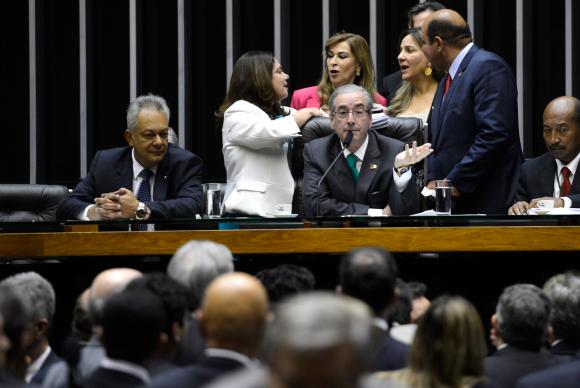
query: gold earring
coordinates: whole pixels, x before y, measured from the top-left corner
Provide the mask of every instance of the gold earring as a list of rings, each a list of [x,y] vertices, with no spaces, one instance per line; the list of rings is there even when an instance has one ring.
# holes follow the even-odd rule
[[[430,77],[432,74],[432,67],[430,65],[426,65],[428,66],[424,69],[424,72],[425,76]]]
[[[360,77],[360,68],[357,68],[356,71],[355,75],[358,77],[359,75]]]

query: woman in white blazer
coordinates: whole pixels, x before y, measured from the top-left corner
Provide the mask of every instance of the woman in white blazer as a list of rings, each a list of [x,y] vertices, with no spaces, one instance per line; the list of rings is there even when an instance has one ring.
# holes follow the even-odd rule
[[[219,120],[223,120],[222,131],[224,161],[227,174],[227,183],[223,208],[223,214],[241,214],[268,217],[284,216],[291,213],[294,182],[287,162],[287,140],[300,135],[300,128],[312,117],[321,115],[319,108],[307,108],[297,111],[280,105],[280,101],[288,96],[287,81],[289,76],[283,72],[281,65],[271,53],[252,51],[241,56],[234,66],[227,94],[216,115]]]

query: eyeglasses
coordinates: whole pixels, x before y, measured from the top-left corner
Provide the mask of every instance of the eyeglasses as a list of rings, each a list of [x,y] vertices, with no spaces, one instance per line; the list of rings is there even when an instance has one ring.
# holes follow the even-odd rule
[[[361,119],[367,116],[368,116],[368,110],[363,108],[357,108],[351,111],[347,110],[342,110],[334,111],[333,114],[337,117],[342,120],[348,118],[349,114],[352,113],[354,118],[359,119]]]

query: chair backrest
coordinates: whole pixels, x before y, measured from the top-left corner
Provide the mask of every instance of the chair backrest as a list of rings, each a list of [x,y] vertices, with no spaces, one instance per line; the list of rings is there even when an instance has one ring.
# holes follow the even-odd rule
[[[42,221],[56,221],[56,212],[60,204],[68,196],[68,187],[57,185],[27,184],[0,184],[0,222],[19,222]]]

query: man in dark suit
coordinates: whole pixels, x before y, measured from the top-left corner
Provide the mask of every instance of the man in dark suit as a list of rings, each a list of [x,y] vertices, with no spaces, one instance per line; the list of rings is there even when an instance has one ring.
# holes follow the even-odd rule
[[[210,284],[206,291],[199,315],[199,324],[207,345],[206,357],[195,365],[166,373],[158,376],[149,384],[150,388],[200,387],[225,374],[242,369],[252,369],[257,366],[252,359],[256,356],[268,317],[268,300],[266,290],[257,279],[249,275],[241,273],[231,273],[220,276]]]
[[[579,386],[580,376],[580,359],[577,358],[573,361],[567,362],[557,366],[532,373],[521,378],[517,383],[516,388],[576,388]]]
[[[543,290],[550,299],[552,303],[552,312],[550,320],[551,329],[549,332],[548,339],[551,345],[549,350],[552,354],[564,357],[571,358],[577,354],[580,350],[580,273],[571,271],[552,276],[544,285]]]
[[[25,381],[41,385],[47,372],[50,367],[62,359],[52,350],[49,344],[48,335],[52,328],[55,309],[55,293],[51,284],[43,277],[35,272],[23,272],[4,279],[1,284],[10,288],[17,294],[22,296],[31,308],[31,315],[29,323],[29,331],[31,343],[27,346],[27,355],[31,360],[26,372]]]
[[[81,385],[86,388],[123,388],[138,387],[150,381],[149,373],[146,368],[150,361],[155,349],[159,344],[167,318],[161,299],[150,291],[143,289],[124,290],[108,299],[103,309],[102,322],[103,335],[102,340],[106,353],[99,366]]]
[[[387,310],[397,300],[396,283],[398,270],[394,257],[389,253],[379,248],[359,248],[350,252],[342,259],[339,270],[339,283],[337,291],[363,301],[371,308],[375,315],[374,324],[378,339],[377,346],[370,371],[400,370],[406,366],[409,347],[391,337],[388,333],[389,329],[386,319]]]
[[[438,2],[434,1],[424,1],[426,2],[419,3],[410,8],[407,14],[408,16],[408,28],[421,28],[423,21],[433,12],[441,9],[445,9],[445,6]],[[383,78],[383,88],[382,93],[390,103],[395,96],[397,91],[400,87],[402,83],[402,78],[401,71],[399,70],[388,75]]]
[[[509,66],[498,56],[473,45],[469,26],[457,12],[447,9],[433,12],[424,22],[422,28],[425,44],[421,47],[434,68],[448,73],[437,89],[431,112],[430,136],[435,152],[427,162],[427,188],[434,189],[436,179],[449,179],[452,183],[452,192],[455,202],[454,213],[473,213],[504,214],[513,202],[516,189],[516,179],[523,159],[519,137],[516,83]]]
[[[538,200],[554,200],[554,207],[580,207],[580,180],[574,179],[580,156],[580,100],[570,96],[564,96],[555,99],[546,106],[543,116],[543,134],[548,152],[538,157],[526,161],[522,166],[516,198],[518,202],[509,208],[508,214],[515,215],[527,214],[528,209],[537,207]]]
[[[127,113],[127,129],[124,138],[130,146],[99,151],[94,158],[87,175],[76,187],[73,192],[60,206],[56,216],[60,219],[77,219],[92,220],[190,218],[203,211],[201,179],[203,161],[189,151],[168,144],[169,118],[169,109],[164,99],[158,96],[148,95],[139,97],[130,104]]]
[[[432,152],[429,142],[417,148],[415,143],[412,152],[402,142],[379,135],[375,131],[370,131],[373,100],[369,93],[363,88],[351,84],[337,88],[329,98],[330,124],[335,133],[326,137],[307,142],[304,149],[304,174],[303,193],[305,216],[371,215],[410,214],[417,210],[416,185],[408,184],[412,177],[410,169],[411,165],[420,161]],[[348,137],[352,139],[347,146],[343,146]],[[340,158],[335,165],[331,166],[336,157]],[[328,174],[324,177],[326,170]]]
[[[484,359],[485,375],[501,387],[514,387],[518,379],[527,374],[556,365],[559,360],[543,348],[547,334],[551,310],[551,303],[547,296],[536,286],[529,284],[517,284],[506,288],[502,293],[497,304],[496,312],[491,319],[493,344],[497,347],[497,351]]]

